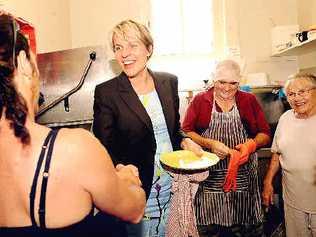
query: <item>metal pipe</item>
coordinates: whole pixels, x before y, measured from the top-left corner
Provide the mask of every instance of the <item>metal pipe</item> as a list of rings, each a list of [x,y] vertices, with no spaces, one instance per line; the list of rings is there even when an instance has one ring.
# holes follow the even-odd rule
[[[63,101],[67,100],[70,96],[78,91],[82,86],[89,71],[93,61],[95,61],[96,57],[96,52],[94,51],[89,54],[89,60],[84,70],[84,72],[79,82],[76,87],[75,87],[65,94],[53,101],[51,103],[44,107],[39,110],[35,117],[38,118],[46,112],[54,107],[62,101]]]

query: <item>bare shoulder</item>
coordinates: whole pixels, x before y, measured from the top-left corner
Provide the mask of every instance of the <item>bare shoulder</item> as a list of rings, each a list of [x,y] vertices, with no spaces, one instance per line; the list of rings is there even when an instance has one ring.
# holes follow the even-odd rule
[[[64,143],[71,146],[78,146],[87,145],[85,146],[95,145],[96,142],[97,144],[97,139],[94,137],[92,133],[84,129],[80,128],[70,128],[72,129],[66,128],[62,128],[64,129],[60,129],[59,134],[59,139],[63,140]]]
[[[60,169],[61,171],[68,170],[62,173],[70,180],[75,180],[76,184],[78,184],[90,193],[100,192],[100,190],[107,190],[115,181],[115,169],[110,157],[106,150],[92,133],[83,129],[72,129],[64,128],[59,131],[56,142],[57,153],[56,154],[56,170]]]
[[[86,161],[89,161],[91,159],[96,159],[99,157],[107,157],[108,155],[106,150],[94,135],[90,132],[84,129],[78,128],[72,129],[64,128],[59,131],[59,134],[57,138],[58,146],[65,156],[72,157],[76,157],[76,159],[82,158]]]

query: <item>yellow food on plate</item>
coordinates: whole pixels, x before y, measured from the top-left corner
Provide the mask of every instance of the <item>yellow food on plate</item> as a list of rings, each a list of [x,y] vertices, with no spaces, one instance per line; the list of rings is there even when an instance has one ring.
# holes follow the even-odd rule
[[[219,159],[215,154],[207,152],[204,152],[203,156],[201,157],[196,156],[193,152],[185,150],[178,150],[180,151],[176,151],[162,154],[160,158],[160,161],[164,164],[168,166],[173,168],[184,169],[200,169],[207,168],[215,164],[219,161]]]

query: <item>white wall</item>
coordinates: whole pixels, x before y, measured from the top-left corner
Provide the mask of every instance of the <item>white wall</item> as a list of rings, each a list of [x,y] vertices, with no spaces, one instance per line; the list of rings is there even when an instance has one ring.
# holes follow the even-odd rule
[[[289,75],[298,71],[297,62],[295,57],[275,58],[270,57],[271,53],[271,28],[276,25],[297,24],[297,11],[296,0],[241,0],[236,3],[236,0],[226,0],[226,15],[235,17],[228,17],[228,28],[227,34],[229,45],[239,45],[240,49],[240,55],[245,63],[245,74],[249,73],[262,72],[267,73],[271,81],[284,81]],[[230,35],[230,28],[235,29],[235,33]]]
[[[37,49],[39,53],[59,50],[68,49],[72,47],[71,43],[71,33],[69,13],[69,1],[67,0],[0,0],[0,8],[4,9],[17,16],[21,17],[30,22],[35,26],[36,32],[37,45]]]
[[[309,30],[311,25],[316,25],[316,0],[304,0],[298,1],[300,0],[297,1],[298,7],[298,23],[300,26],[300,30]],[[315,51],[299,57],[299,66],[301,70],[303,70],[311,72],[316,73],[316,49]]]
[[[10,12],[16,16],[19,16],[32,23],[36,29],[38,52],[41,53],[80,47],[99,45],[103,45],[108,42],[108,34],[112,27],[120,21],[130,18],[134,19],[148,25],[150,4],[148,0],[135,0],[131,1],[121,0],[34,0],[0,0],[0,7]]]
[[[315,15],[316,9],[316,1],[314,0],[297,0],[298,17],[298,21],[300,26],[300,30],[308,30],[311,25],[316,25],[316,13]]]
[[[143,24],[147,24],[149,16],[149,0],[132,0],[134,1],[119,0],[69,0],[70,6],[70,17],[72,33],[72,48],[95,45],[101,45],[108,43],[110,30],[119,22],[126,19],[131,18],[143,23]]]

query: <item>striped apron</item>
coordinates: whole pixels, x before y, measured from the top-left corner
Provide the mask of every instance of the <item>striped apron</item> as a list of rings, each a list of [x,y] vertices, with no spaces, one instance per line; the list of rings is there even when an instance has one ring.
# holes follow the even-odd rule
[[[254,153],[250,155],[248,162],[240,166],[237,175],[237,188],[235,192],[233,191],[225,193],[223,190],[223,186],[229,162],[229,159],[224,159],[219,162],[209,170],[209,176],[205,181],[201,182],[196,196],[195,203],[196,216],[198,225],[207,225],[214,224],[223,226],[242,225],[253,225],[262,222],[262,218],[260,194],[258,184],[258,180],[257,169],[258,165],[257,154]],[[230,148],[234,148],[237,144],[244,143],[248,136],[246,131],[241,121],[239,112],[235,103],[232,110],[228,112],[217,112],[214,100],[210,123],[208,128],[203,132],[202,136],[208,138],[220,141]]]

